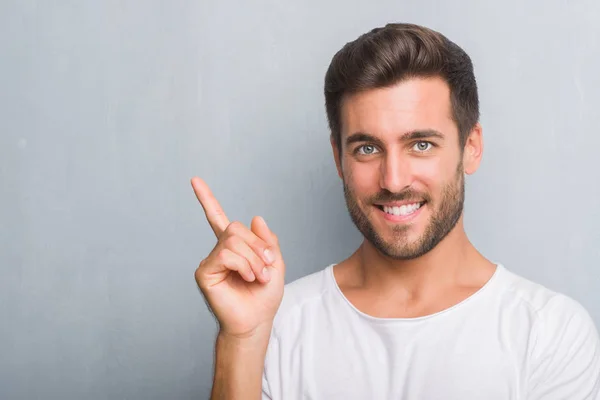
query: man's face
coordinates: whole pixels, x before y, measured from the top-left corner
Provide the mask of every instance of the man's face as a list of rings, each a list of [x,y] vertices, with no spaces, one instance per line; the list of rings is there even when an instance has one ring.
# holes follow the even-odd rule
[[[452,118],[449,86],[440,78],[419,78],[408,80],[391,87],[371,90],[346,97],[342,103],[341,116],[342,120],[341,155],[335,150],[339,173],[343,180],[346,201],[351,218],[365,238],[383,254],[397,260],[414,259],[430,251],[453,229],[462,215],[464,199],[464,185],[463,152],[460,147],[458,130]]]

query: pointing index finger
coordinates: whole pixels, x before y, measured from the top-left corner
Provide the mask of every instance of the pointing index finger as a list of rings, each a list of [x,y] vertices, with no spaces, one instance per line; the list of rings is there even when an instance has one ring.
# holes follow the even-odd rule
[[[195,177],[190,180],[196,196],[202,206],[209,224],[217,237],[226,229],[229,224],[229,221],[222,208],[214,196],[207,184],[201,179],[197,177]]]

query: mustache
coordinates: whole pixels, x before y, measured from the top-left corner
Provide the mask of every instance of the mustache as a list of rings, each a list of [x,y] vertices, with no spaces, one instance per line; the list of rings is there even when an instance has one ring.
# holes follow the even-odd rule
[[[370,200],[371,203],[380,203],[398,201],[410,201],[419,202],[423,201],[430,202],[430,197],[427,193],[423,193],[417,192],[411,189],[406,190],[398,193],[394,193],[386,190],[384,190],[373,196]]]

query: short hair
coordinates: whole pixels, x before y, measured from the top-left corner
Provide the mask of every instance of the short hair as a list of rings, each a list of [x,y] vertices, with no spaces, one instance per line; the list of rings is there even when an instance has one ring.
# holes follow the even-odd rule
[[[463,49],[437,31],[419,25],[403,23],[392,23],[382,27],[376,28],[348,43],[334,55],[325,76],[324,92],[327,116],[332,137],[341,151],[341,107],[344,96],[372,89],[388,87],[410,78],[427,77],[441,77],[449,86],[451,99],[452,117],[458,128],[460,148],[464,148],[468,135],[479,119],[479,104],[477,87],[471,59]]]

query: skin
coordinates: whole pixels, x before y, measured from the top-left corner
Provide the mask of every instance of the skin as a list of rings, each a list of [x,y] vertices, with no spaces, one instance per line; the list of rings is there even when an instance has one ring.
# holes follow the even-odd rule
[[[495,272],[495,265],[483,257],[470,242],[464,230],[462,207],[465,174],[472,174],[479,168],[483,150],[482,128],[478,123],[469,134],[465,146],[461,149],[457,127],[452,118],[449,87],[441,78],[419,78],[404,81],[391,87],[372,90],[348,96],[342,101],[342,148],[338,149],[335,140],[331,143],[338,174],[344,184],[347,204],[353,220],[365,238],[358,250],[348,258],[334,267],[334,275],[343,293],[359,310],[376,317],[401,318],[422,316],[441,311],[465,299],[483,286]],[[393,200],[427,201],[412,220],[399,222],[388,221],[374,203],[389,202]]]
[[[457,127],[451,117],[450,94],[447,84],[439,78],[409,79],[388,88],[371,90],[346,97],[342,105],[342,148],[338,149],[332,139],[332,149],[338,173],[344,184],[346,200],[352,219],[366,239],[351,256],[334,267],[335,278],[345,296],[360,310],[375,317],[404,318],[428,315],[455,305],[482,287],[493,275],[496,267],[481,255],[468,240],[463,225],[464,174],[473,174],[478,168],[483,150],[482,131],[478,123],[470,133],[463,149],[460,145]],[[261,217],[254,217],[249,227],[230,221],[204,181],[196,177],[191,182],[217,240],[217,244],[196,270],[195,277],[205,299],[219,322],[212,399],[260,399],[263,365],[274,318],[283,296],[285,267],[277,238]],[[424,204],[414,216],[402,221],[389,221],[374,203],[424,200]]]
[[[191,184],[217,240],[216,245],[207,257],[201,261],[195,273],[195,279],[207,303],[219,322],[219,331],[215,346],[215,371],[211,399],[260,399],[262,372],[273,321],[283,295],[285,267],[276,235],[271,232],[263,218],[254,217],[249,228],[236,221],[230,222],[222,208],[204,181],[197,177],[193,177]]]

